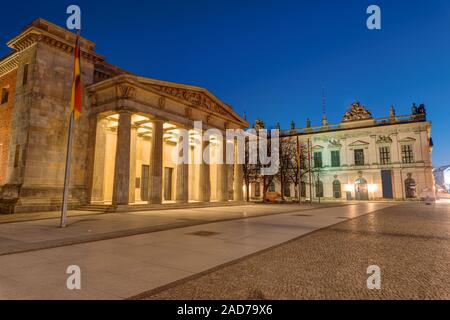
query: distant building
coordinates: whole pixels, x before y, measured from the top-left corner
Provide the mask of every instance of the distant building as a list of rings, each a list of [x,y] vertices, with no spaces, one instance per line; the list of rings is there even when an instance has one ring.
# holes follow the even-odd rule
[[[407,200],[422,199],[428,196],[434,197],[434,182],[432,160],[431,124],[426,118],[425,106],[413,106],[411,115],[396,116],[393,106],[389,117],[380,119],[374,119],[369,111],[359,103],[354,103],[350,107],[339,124],[329,125],[325,116],[321,126],[311,127],[309,120],[306,128],[282,131],[281,136],[285,139],[299,139],[301,145],[306,146],[310,140],[311,164],[313,168],[311,189],[313,198],[320,198],[340,200],[380,200],[384,199]],[[297,197],[294,185],[290,183],[284,187],[285,196],[292,197]],[[309,179],[300,188],[302,197],[306,198],[310,197]],[[269,187],[269,191],[281,192],[281,183],[275,182]],[[253,190],[262,190],[261,186],[254,186]],[[251,196],[255,197],[255,191]],[[261,195],[260,191],[256,195]]]
[[[448,192],[450,192],[450,165],[446,165],[438,168],[434,170],[434,175],[436,183],[436,186],[440,189],[444,189]]]

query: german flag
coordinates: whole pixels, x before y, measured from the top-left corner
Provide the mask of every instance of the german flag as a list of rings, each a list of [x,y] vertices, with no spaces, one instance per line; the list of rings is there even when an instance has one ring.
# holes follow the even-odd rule
[[[74,64],[73,83],[72,88],[71,107],[71,111],[74,115],[74,118],[76,121],[81,114],[82,110],[82,94],[81,71],[81,62],[80,39],[80,35],[78,30],[74,52]]]

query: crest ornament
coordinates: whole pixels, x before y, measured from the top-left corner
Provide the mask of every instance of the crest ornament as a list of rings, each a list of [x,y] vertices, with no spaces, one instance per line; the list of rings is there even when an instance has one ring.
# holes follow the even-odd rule
[[[371,112],[369,111],[362,105],[358,102],[354,102],[356,103],[353,103],[345,114],[343,118],[342,122],[346,122],[364,120],[373,119]]]

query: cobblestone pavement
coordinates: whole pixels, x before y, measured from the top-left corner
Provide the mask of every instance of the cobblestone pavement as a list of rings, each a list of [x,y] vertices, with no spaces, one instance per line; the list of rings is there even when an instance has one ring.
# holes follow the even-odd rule
[[[138,298],[151,299],[450,299],[450,205],[426,206],[422,204],[408,204],[390,207],[304,236],[282,245],[243,259],[237,262],[203,274],[143,294]],[[371,265],[378,265],[381,269],[381,290],[367,290],[367,268]]]

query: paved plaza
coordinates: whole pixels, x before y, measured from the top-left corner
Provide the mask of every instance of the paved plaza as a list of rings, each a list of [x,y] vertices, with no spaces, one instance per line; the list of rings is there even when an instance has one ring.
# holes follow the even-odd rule
[[[143,295],[139,298],[156,299],[446,299],[450,299],[450,205],[427,206],[420,204],[408,204],[390,207],[314,232],[290,242],[206,274]],[[378,265],[381,270],[381,290],[367,290],[367,267],[371,265]]]
[[[159,212],[145,212],[72,218],[68,229],[56,229],[54,220],[46,220],[6,224],[0,225],[4,253],[0,258],[0,298],[5,299],[120,299],[132,297],[168,284],[209,270],[320,229],[331,226],[345,219],[355,218],[391,206],[388,202],[315,207],[292,205],[255,205],[197,209],[192,211],[168,210]],[[69,265],[80,266],[82,290],[67,290],[66,283],[68,276],[65,271]],[[27,251],[19,253],[5,253],[14,248],[13,244],[5,245],[8,241],[24,242],[22,250],[31,244]],[[107,236],[106,240],[88,241],[87,228],[99,236]],[[173,225],[180,219],[192,219],[190,226]],[[67,235],[83,243],[64,245]],[[164,226],[163,231],[142,230],[156,226]],[[120,234],[121,228],[127,232],[134,229],[135,235]],[[44,247],[54,244],[50,249],[39,249],[40,244]],[[111,232],[115,232],[117,236],[111,238]],[[147,226],[141,224],[147,220]]]

